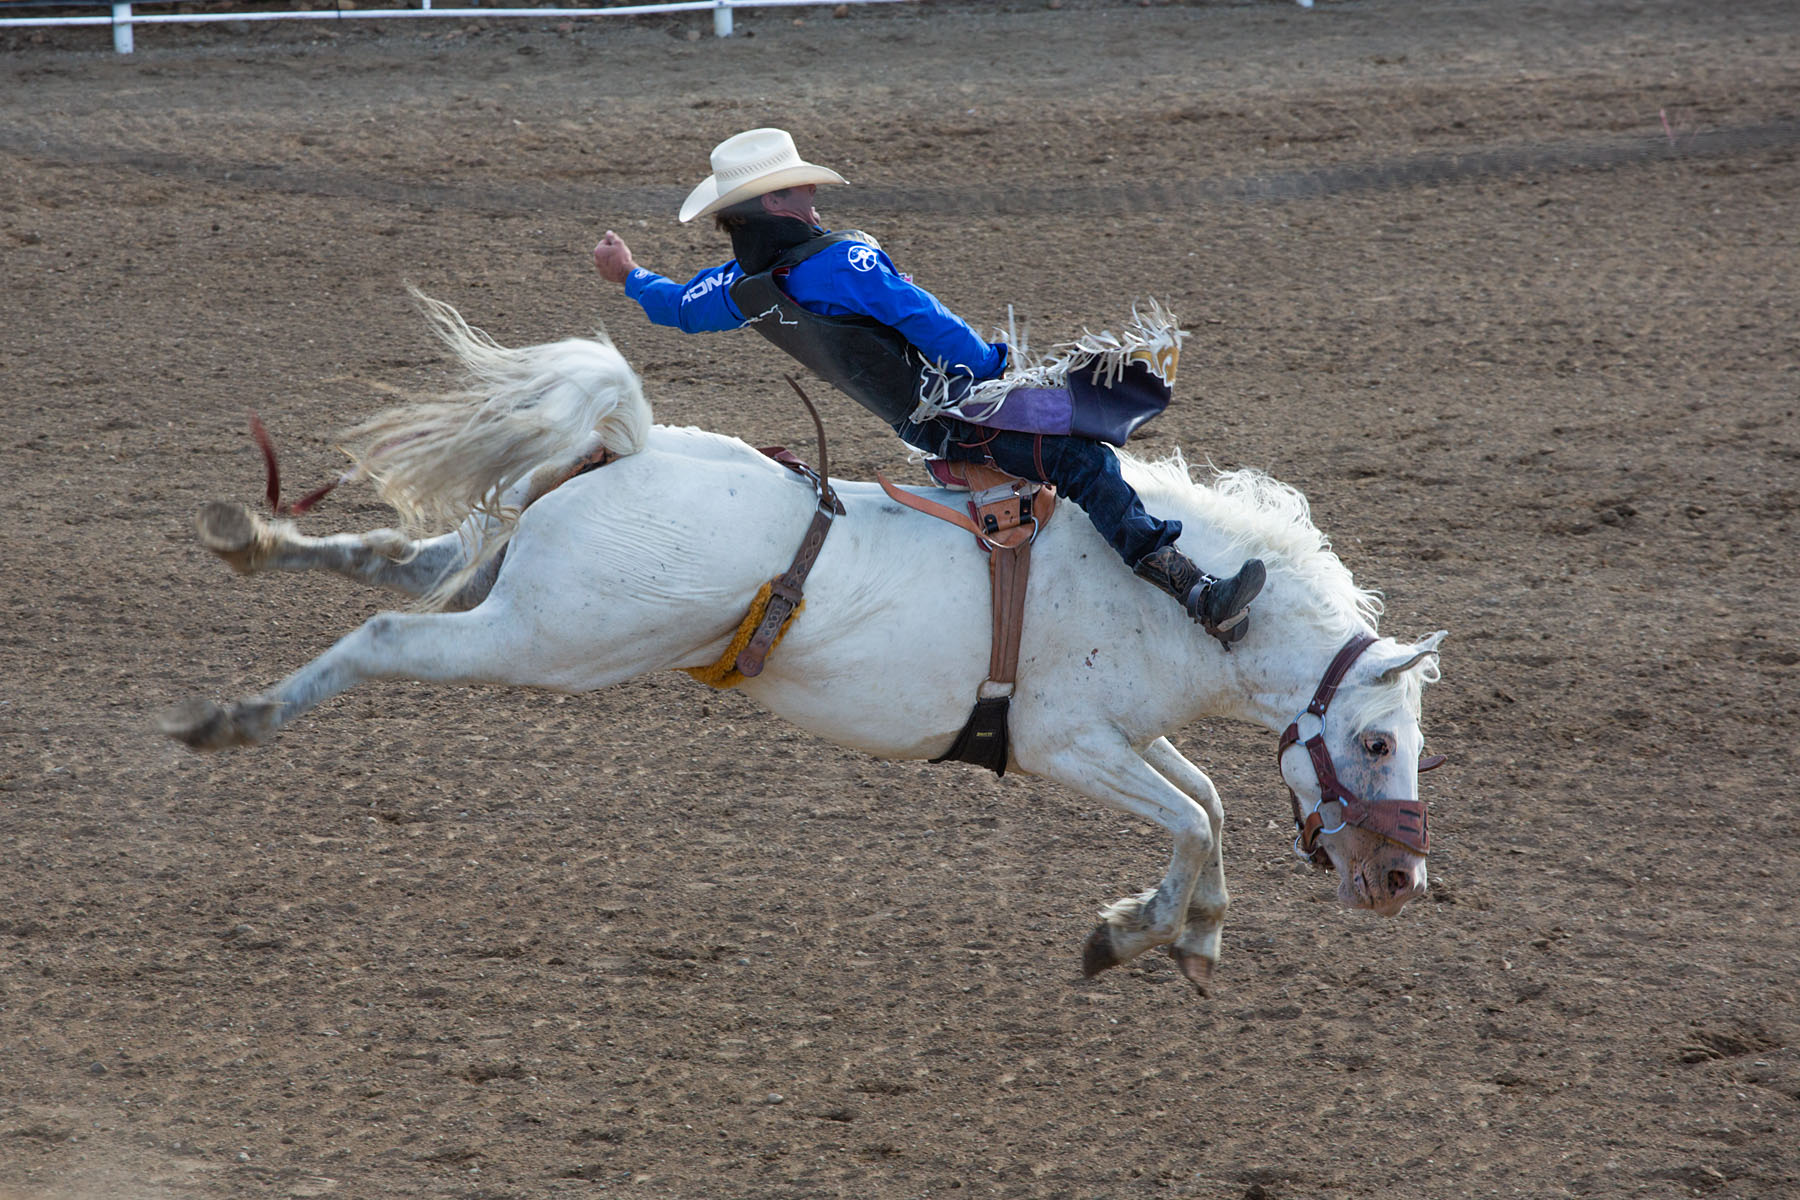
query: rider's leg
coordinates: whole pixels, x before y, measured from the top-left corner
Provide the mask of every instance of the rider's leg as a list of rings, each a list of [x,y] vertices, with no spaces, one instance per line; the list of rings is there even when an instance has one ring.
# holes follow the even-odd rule
[[[1266,574],[1263,562],[1255,557],[1246,561],[1235,576],[1220,579],[1207,575],[1175,547],[1169,546],[1149,554],[1134,567],[1136,574],[1182,601],[1189,614],[1228,649],[1248,632],[1248,605],[1262,589]]]
[[[1181,531],[1181,523],[1151,516],[1121,472],[1116,454],[1103,443],[1079,437],[1023,434],[977,427],[947,420],[926,449],[957,461],[987,461],[1014,475],[1047,482],[1086,511],[1098,531],[1137,574],[1174,597],[1189,614],[1227,647],[1245,635],[1248,605],[1262,587],[1265,572],[1261,560],[1249,559],[1233,577],[1217,578],[1206,574],[1174,545]]]

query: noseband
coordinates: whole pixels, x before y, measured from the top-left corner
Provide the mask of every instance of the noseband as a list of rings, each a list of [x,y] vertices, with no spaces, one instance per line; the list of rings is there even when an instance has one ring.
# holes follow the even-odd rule
[[[1295,853],[1321,867],[1331,867],[1331,860],[1319,842],[1320,834],[1335,833],[1347,827],[1359,827],[1422,855],[1428,854],[1427,806],[1423,800],[1361,800],[1341,784],[1324,737],[1324,718],[1335,693],[1354,662],[1377,638],[1361,633],[1344,645],[1329,664],[1309,705],[1284,731],[1278,743],[1278,770],[1285,751],[1296,744],[1303,744],[1310,758],[1319,785],[1320,802],[1312,813],[1302,818],[1297,794],[1289,788],[1297,832]],[[1342,809],[1338,824],[1327,830],[1320,812],[1326,804],[1336,802]],[[1316,719],[1318,730],[1303,739],[1300,725],[1310,717]],[[1445,761],[1440,756],[1423,759],[1418,770],[1430,770]]]

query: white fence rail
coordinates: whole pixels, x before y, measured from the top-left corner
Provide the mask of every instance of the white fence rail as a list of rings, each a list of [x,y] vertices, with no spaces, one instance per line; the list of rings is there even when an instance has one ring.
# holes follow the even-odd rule
[[[441,18],[464,19],[517,18],[554,19],[608,16],[632,16],[712,11],[716,36],[727,37],[733,34],[733,12],[739,8],[826,7],[820,0],[688,0],[607,7],[434,7],[431,0],[422,0],[419,8],[324,10],[267,12],[255,11],[208,13],[145,14],[136,12],[130,0],[114,0],[109,16],[0,17],[0,27],[112,26],[115,51],[124,55],[134,52],[133,27],[140,25],[296,20],[348,20]],[[915,0],[838,0],[849,4],[907,3]]]

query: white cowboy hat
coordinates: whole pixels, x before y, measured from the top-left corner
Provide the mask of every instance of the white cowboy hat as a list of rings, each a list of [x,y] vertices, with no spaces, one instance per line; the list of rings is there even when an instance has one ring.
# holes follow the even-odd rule
[[[832,170],[802,161],[789,132],[780,129],[761,128],[739,133],[719,144],[711,153],[712,174],[690,193],[681,207],[679,219],[682,223],[716,212],[738,202],[784,188],[808,184],[848,182]]]

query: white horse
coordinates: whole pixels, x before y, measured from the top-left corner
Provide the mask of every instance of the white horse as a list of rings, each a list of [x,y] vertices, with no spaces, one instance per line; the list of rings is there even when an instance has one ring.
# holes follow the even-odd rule
[[[374,423],[365,466],[402,513],[462,511],[462,529],[429,539],[391,530],[313,538],[220,501],[201,510],[201,540],[240,572],[325,569],[462,611],[383,612],[269,690],[227,706],[193,700],[163,717],[164,731],[199,750],[260,743],[327,699],[371,678],[533,685],[580,693],[658,670],[705,667],[721,657],[758,590],[787,566],[817,506],[809,484],[739,441],[698,430],[653,426],[636,377],[611,344],[583,339],[507,351],[440,305],[429,309],[442,336],[472,370],[478,386],[457,401],[401,411]],[[1124,566],[1072,504],[1036,541],[1011,718],[1009,768],[1048,779],[1164,828],[1174,841],[1168,870],[1156,887],[1106,906],[1083,954],[1090,975],[1163,946],[1202,992],[1217,962],[1228,897],[1221,862],[1222,806],[1215,786],[1165,735],[1202,717],[1240,718],[1279,732],[1295,722],[1304,743],[1283,749],[1278,763],[1302,818],[1318,813],[1317,860],[1335,865],[1342,902],[1391,916],[1426,890],[1425,841],[1356,818],[1354,804],[1416,804],[1422,686],[1435,678],[1439,632],[1411,645],[1373,636],[1379,605],[1330,551],[1300,492],[1253,471],[1228,472],[1198,486],[1179,458],[1152,464],[1121,456],[1149,509],[1183,520],[1182,549],[1211,573],[1229,575],[1250,554],[1269,570],[1248,637],[1228,652]],[[986,561],[969,534],[895,503],[869,482],[836,485],[848,513],[836,520],[805,588],[805,605],[746,694],[812,734],[883,759],[928,759],[943,754],[961,729],[988,663],[990,620]],[[1348,667],[1328,712],[1303,714],[1340,647],[1359,636],[1372,642]],[[543,488],[602,442],[622,457],[546,492]]]

